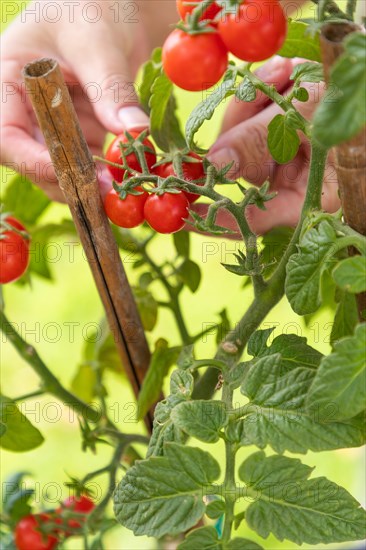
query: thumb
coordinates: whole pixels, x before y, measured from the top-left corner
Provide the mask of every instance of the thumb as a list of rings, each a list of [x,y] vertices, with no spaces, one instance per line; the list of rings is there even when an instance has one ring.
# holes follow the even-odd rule
[[[110,36],[105,33],[100,36],[97,29],[95,35],[88,45],[88,58],[85,60],[85,51],[79,48],[73,50],[72,55],[68,56],[69,62],[76,77],[80,83],[92,106],[96,116],[103,126],[112,133],[119,133],[124,130],[130,130],[134,129],[141,130],[148,128],[149,124],[149,119],[145,112],[140,108],[129,66],[121,45],[113,40],[113,32]]]

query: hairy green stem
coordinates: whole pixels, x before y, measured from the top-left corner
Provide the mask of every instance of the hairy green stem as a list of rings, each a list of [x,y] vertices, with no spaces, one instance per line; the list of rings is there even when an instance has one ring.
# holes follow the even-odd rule
[[[225,442],[225,452],[226,464],[225,471],[224,490],[225,504],[226,504],[224,525],[222,539],[223,542],[227,542],[230,540],[231,536],[232,527],[234,519],[234,511],[236,499],[235,466],[235,458],[236,452],[235,445],[227,440]],[[222,400],[225,404],[228,411],[232,410],[233,406],[233,392],[227,383],[223,385]]]

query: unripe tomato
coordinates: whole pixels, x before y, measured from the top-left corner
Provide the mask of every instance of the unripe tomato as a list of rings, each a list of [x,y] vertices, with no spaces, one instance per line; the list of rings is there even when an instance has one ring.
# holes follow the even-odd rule
[[[187,155],[201,161],[199,162],[182,162],[182,167],[184,179],[188,181],[193,181],[205,178],[205,172],[203,166],[202,159],[195,152],[191,152]],[[166,178],[170,176],[176,175],[173,165],[170,161],[169,163],[161,164],[154,168],[154,173],[163,178]],[[193,203],[198,199],[200,195],[188,192],[189,191],[182,191],[187,198],[189,203]],[[203,185],[203,182],[197,184]]]
[[[19,550],[51,550],[56,546],[58,541],[57,538],[49,534],[43,534],[38,530],[42,524],[50,520],[50,516],[47,514],[41,514],[37,515],[29,515],[22,518],[15,527],[14,535],[16,547]]]
[[[287,22],[282,7],[277,0],[249,0],[243,2],[240,6],[237,14],[227,14],[221,18],[218,24],[219,33],[228,50],[240,59],[250,62],[258,62],[267,59],[276,53],[280,49],[286,38],[287,26]]]
[[[217,32],[207,33],[192,35],[185,32],[179,29],[175,29],[168,37],[163,45],[162,56],[163,68],[169,79],[180,88],[190,91],[200,91],[210,88],[218,82],[226,71],[228,63],[228,56],[226,48]]]
[[[166,234],[176,232],[183,228],[185,224],[183,218],[187,218],[189,203],[185,195],[181,192],[174,194],[168,192],[161,195],[151,194],[146,201],[144,209],[145,219],[154,230],[160,233]]]
[[[128,194],[126,198],[121,199],[114,189],[110,190],[105,197],[104,204],[105,211],[109,219],[117,226],[125,228],[132,228],[137,226],[144,222],[144,205],[148,197],[148,193],[144,192],[140,186],[135,189],[142,192],[142,194],[136,195]]]
[[[29,240],[18,233],[10,230],[6,230],[0,233],[0,283],[2,284],[11,282],[16,280],[23,275],[27,268],[29,261]],[[16,219],[10,216],[9,216],[4,219],[8,224],[21,231],[25,231],[25,227]]]
[[[106,153],[105,158],[109,161],[118,164],[123,164],[119,142],[128,143],[128,139],[125,133],[121,133],[111,143]],[[151,150],[151,152],[145,151],[146,162],[149,169],[156,163],[156,156],[154,146],[148,138],[143,139],[143,145]],[[139,161],[135,153],[130,153],[126,155],[126,160],[131,172],[135,171],[140,172],[142,171]],[[119,169],[113,166],[107,165],[107,166],[115,181],[122,182],[125,171],[123,168]],[[135,139],[138,138],[141,132],[132,130],[128,133]]]
[[[178,12],[182,20],[186,19],[186,15],[192,13],[196,6],[190,4],[190,0],[177,0],[176,3]],[[201,20],[213,20],[217,14],[221,11],[222,7],[215,3],[214,1],[204,12],[200,19]],[[199,0],[197,1],[203,1]]]

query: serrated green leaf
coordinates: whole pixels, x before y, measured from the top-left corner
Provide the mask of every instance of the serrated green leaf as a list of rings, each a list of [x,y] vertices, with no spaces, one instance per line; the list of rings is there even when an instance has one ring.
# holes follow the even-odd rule
[[[330,80],[330,85],[319,107],[315,113],[313,121],[313,137],[324,146],[328,148],[348,140],[361,131],[366,123],[366,67],[364,61],[366,54],[366,36],[361,33],[352,33],[344,41],[345,52],[337,60],[331,69]]]
[[[12,214],[25,224],[33,225],[48,206],[51,201],[40,188],[36,187],[32,182],[25,177],[17,174],[9,183],[2,201],[4,205],[3,210]]]
[[[190,235],[188,231],[180,231],[173,234],[173,239],[176,250],[178,255],[184,258],[189,258],[190,250]]]
[[[351,418],[362,412],[365,408],[366,396],[366,323],[357,326],[353,336],[343,338],[335,344],[333,353],[323,358],[310,389],[307,399],[307,406],[310,410],[316,407],[324,407],[331,403],[334,407],[334,419],[342,420]]]
[[[168,442],[165,446],[165,455],[161,457],[153,457],[139,462],[128,471],[116,490],[114,496],[114,508],[117,519],[122,525],[132,530],[135,535],[145,535],[159,537],[169,534],[174,536],[196,525],[205,512],[205,506],[203,499],[205,488],[220,476],[220,468],[217,462],[210,454],[199,449]]]
[[[332,276],[336,284],[345,291],[356,294],[366,291],[366,256],[354,256],[346,259],[337,264],[332,273]]]
[[[199,265],[191,260],[186,259],[177,270],[177,273],[184,284],[188,286],[192,293],[196,292],[199,286],[201,279],[201,271]]]
[[[162,388],[164,380],[171,367],[176,361],[179,355],[180,348],[176,347],[172,348],[168,348],[168,343],[165,339],[161,338],[156,341],[154,353],[151,358],[149,369],[143,381],[141,389],[139,394],[137,403],[138,407],[138,419],[142,419],[151,407],[159,398]]]
[[[285,42],[281,49],[279,50],[278,55],[291,58],[298,57],[315,61],[320,62],[321,60],[319,32],[313,36],[306,32],[309,28],[308,24],[296,21],[291,21],[289,25]]]
[[[184,541],[178,546],[178,550],[195,550],[199,549],[206,550],[222,550],[222,545],[218,538],[218,534],[216,530],[213,526],[207,526],[205,527],[201,527],[197,529],[192,530],[186,537]]]
[[[264,550],[263,547],[256,543],[248,539],[240,538],[235,538],[230,541],[224,546],[224,550]]]
[[[183,443],[185,441],[183,432],[176,427],[172,422],[170,418],[171,412],[175,406],[187,398],[181,394],[174,394],[169,396],[163,401],[159,402],[155,408],[154,414],[153,431],[152,435],[150,439],[146,457],[155,456],[164,456],[164,443],[171,442]]]
[[[149,104],[150,108],[150,129],[152,137],[160,148],[164,151],[168,152],[175,148],[182,149],[187,145],[180,129],[180,125],[175,113],[176,107],[176,101],[173,92],[173,86],[171,82],[163,72],[154,81],[151,90],[152,93]]]
[[[296,459],[277,456],[265,457],[264,453],[257,453],[248,458],[239,469],[239,476],[250,488],[256,501],[249,505],[245,517],[248,525],[265,539],[271,533],[281,541],[287,539],[299,544],[305,543],[312,544],[341,542],[364,539],[365,535],[365,512],[354,498],[343,488],[323,477],[307,479],[313,470]]]
[[[343,293],[338,304],[332,328],[330,339],[332,344],[341,338],[352,334],[358,322],[358,312],[356,300],[354,295],[347,293]]]
[[[247,350],[249,354],[255,357],[260,356],[266,353],[268,349],[267,345],[267,341],[269,337],[272,333],[275,327],[271,327],[263,330],[259,330],[253,333],[250,337],[248,341],[248,346]]]
[[[242,101],[249,102],[254,101],[256,97],[256,89],[254,85],[249,79],[248,77],[244,77],[243,79],[238,86],[235,92],[235,96],[240,100]]]
[[[333,416],[335,408],[327,403],[325,407],[308,410],[306,406],[307,395],[316,373],[316,369],[296,366],[290,370],[283,367],[281,361],[281,355],[277,353],[256,360],[248,370],[240,391],[251,400],[244,415],[244,429],[245,437],[259,448],[264,448],[269,444],[277,453],[282,453],[287,450],[291,452],[305,453],[309,450],[318,451],[360,446],[364,443],[365,437],[362,426],[362,419],[358,417],[345,421],[338,421]]]
[[[316,311],[321,304],[321,278],[331,259],[333,246],[336,240],[336,235],[334,230],[328,222],[322,221],[319,225],[306,232],[298,247],[300,252],[292,255],[287,265],[287,274],[285,284],[285,291],[288,299],[293,310],[300,315],[304,315]]]
[[[0,446],[7,450],[17,452],[24,452],[36,448],[43,443],[44,439],[39,430],[33,426],[29,420],[21,413],[16,404],[16,403],[6,396],[0,395],[0,404],[1,408],[0,413],[0,420],[6,427],[6,432],[0,437]]]
[[[226,424],[228,419],[224,403],[220,401],[195,400],[181,403],[175,407],[171,414],[171,418],[175,426],[179,428],[191,436],[203,441],[210,443],[217,442],[220,438],[219,434],[221,430]]]
[[[268,126],[268,135],[267,142],[270,153],[276,162],[283,164],[290,162],[297,154],[300,144],[300,139],[296,130],[288,122],[288,118],[284,115],[277,114]]]
[[[323,68],[322,64],[318,63],[309,62],[305,62],[295,66],[293,71],[290,77],[290,80],[301,82],[313,82],[317,83],[324,80]]]
[[[223,515],[224,514],[226,510],[226,506],[224,501],[220,500],[214,500],[210,502],[209,502],[206,508],[206,515],[211,519],[217,519]]]
[[[207,151],[196,146],[194,140],[195,135],[204,122],[211,119],[218,105],[228,97],[235,93],[235,88],[236,72],[231,69],[229,69],[226,73],[222,82],[209,96],[195,107],[191,113],[186,123],[185,131],[187,143],[190,149],[204,154]]]
[[[156,48],[152,53],[151,59],[144,64],[142,68],[142,80],[140,85],[138,89],[139,98],[139,102],[148,115],[150,113],[150,109],[149,104],[151,96],[152,91],[152,87],[155,80],[161,73],[161,69],[162,65],[161,60],[161,48]]]
[[[171,394],[177,394],[182,396],[185,398],[189,398],[193,391],[194,383],[194,379],[191,373],[178,369],[173,372],[170,381],[170,390]]]

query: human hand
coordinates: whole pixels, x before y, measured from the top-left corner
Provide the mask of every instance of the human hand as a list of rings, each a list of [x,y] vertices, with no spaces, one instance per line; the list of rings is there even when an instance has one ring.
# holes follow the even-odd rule
[[[254,206],[248,207],[247,211],[249,224],[256,233],[262,234],[277,226],[294,226],[298,221],[306,190],[310,156],[310,146],[306,137],[300,134],[301,144],[297,155],[289,164],[278,165],[272,158],[267,147],[267,131],[268,125],[275,115],[283,111],[263,94],[258,94],[256,100],[250,103],[232,101],[226,111],[220,136],[210,150],[208,158],[220,168],[234,161],[229,176],[233,178],[243,177],[246,181],[259,186],[269,179],[271,190],[276,192],[277,196],[266,204],[266,212]],[[294,67],[300,61],[275,57],[260,68],[256,73],[266,84],[274,84],[280,93],[286,92],[291,86],[290,76]],[[338,209],[340,205],[334,167],[329,159],[326,170],[323,191],[323,209],[332,212]],[[320,100],[324,86],[302,84],[309,90],[309,100],[305,103],[294,101],[295,106],[306,119],[310,119]],[[218,224],[237,231],[236,223],[226,210],[220,210],[217,219]],[[204,204],[197,204],[194,208],[200,215],[205,215],[208,207]]]
[[[98,3],[101,11],[92,13],[84,9],[88,3],[76,2],[70,11],[70,3],[58,2],[61,17],[55,22],[50,22],[51,15],[41,10],[42,3],[34,2],[11,24],[2,37],[2,88],[4,92],[2,103],[1,140],[2,144],[0,162],[27,176],[46,192],[51,199],[63,201],[63,195],[58,185],[49,154],[39,129],[21,77],[21,71],[25,64],[37,58],[50,57],[58,60],[71,94],[81,127],[92,154],[101,154],[106,132],[120,133],[124,130],[148,128],[148,116],[139,108],[133,84],[136,71],[149,54],[155,37],[151,33],[157,33],[157,24],[152,31],[144,28],[145,15],[141,10],[131,18],[124,11],[117,13],[116,8],[124,3],[103,0]],[[111,184],[103,169],[100,178],[102,190]],[[162,18],[161,28],[168,28],[166,20]],[[34,12],[41,9],[38,23]],[[149,25],[155,26],[149,13]]]

